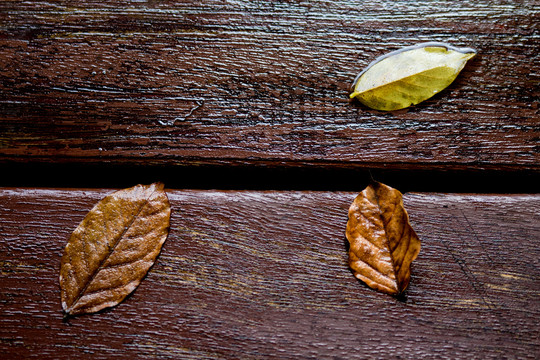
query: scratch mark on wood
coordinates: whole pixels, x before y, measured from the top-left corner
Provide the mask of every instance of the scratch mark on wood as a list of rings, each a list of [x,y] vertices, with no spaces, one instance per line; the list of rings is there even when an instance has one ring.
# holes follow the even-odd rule
[[[465,260],[458,255],[454,250],[450,248],[446,241],[441,238],[438,238],[439,241],[445,248],[450,254],[455,263],[459,266],[461,270],[467,279],[468,283],[472,286],[475,291],[481,298],[485,305],[490,309],[494,309],[494,304],[487,299],[487,293],[485,289],[485,284],[479,280],[469,268]]]
[[[204,99],[200,99],[202,100],[197,100],[195,101],[196,105],[195,107],[191,108],[187,115],[183,117],[179,117],[175,118],[172,124],[173,125],[175,125],[177,121],[182,121],[186,120],[189,117],[197,110],[204,105]]]
[[[472,233],[474,237],[481,247],[482,248],[482,252],[486,255],[490,262],[493,262],[493,260],[490,256],[489,253],[484,245],[484,244],[479,238],[477,234],[469,220],[463,210],[464,209],[460,209],[462,216],[467,224],[468,227]]]

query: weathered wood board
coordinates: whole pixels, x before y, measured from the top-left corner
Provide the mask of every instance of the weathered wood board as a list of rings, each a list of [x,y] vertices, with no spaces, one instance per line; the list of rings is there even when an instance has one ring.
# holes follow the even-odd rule
[[[214,191],[168,190],[173,211],[170,235],[157,262],[138,289],[119,306],[97,314],[62,320],[58,280],[60,258],[68,237],[92,206],[111,190],[45,189],[2,188],[0,192],[0,350],[3,359],[33,358],[38,359],[212,358],[233,359],[362,359],[371,358],[434,359],[507,358],[534,359],[540,357],[540,285],[540,195],[480,195],[415,193],[405,194],[404,201],[413,225],[422,241],[422,249],[412,268],[412,281],[404,299],[397,299],[374,291],[356,280],[348,269],[345,230],[348,207],[357,194],[352,192],[296,191]]]
[[[0,2],[0,290],[0,358],[5,359],[135,359],[242,359],[392,359],[540,358],[540,197],[537,186],[540,175],[539,31],[540,7],[537,0],[425,1],[180,1],[8,0]],[[62,320],[58,280],[60,258],[69,236],[90,208],[114,187],[134,186],[134,182],[163,181],[175,190],[168,190],[173,208],[171,232],[160,257],[139,288],[118,307],[94,315]],[[362,187],[356,184],[371,176],[407,192],[404,201],[422,245],[405,298],[399,299],[375,292],[355,279],[348,268],[345,232],[348,206]],[[379,55],[426,40],[476,48],[478,53],[449,88],[427,101],[402,112],[384,113],[370,110],[347,98],[355,75]]]
[[[386,168],[540,170],[540,132],[538,120],[539,7],[537,1],[379,1],[375,2],[325,1],[104,1],[80,0],[75,2],[55,1],[1,1],[0,6],[0,161],[78,162],[194,165],[205,164],[315,164],[337,167],[347,166]],[[387,114],[369,110],[348,100],[349,88],[356,74],[376,57],[398,48],[426,41],[439,41],[478,49],[478,54],[448,89],[410,110]]]

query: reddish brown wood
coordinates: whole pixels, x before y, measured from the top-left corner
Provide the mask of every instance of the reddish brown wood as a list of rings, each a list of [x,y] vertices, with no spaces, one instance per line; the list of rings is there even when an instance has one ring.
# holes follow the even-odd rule
[[[537,1],[379,1],[144,1],[0,1],[0,159],[3,181],[16,187],[0,189],[0,352],[2,359],[249,358],[263,359],[390,358],[540,358],[539,318],[539,195],[465,195],[424,193],[451,170],[461,190],[487,191],[480,185],[506,179],[509,191],[532,190],[540,169],[538,9]],[[280,170],[279,192],[170,190],[173,213],[171,233],[155,266],[132,296],[112,310],[63,322],[59,298],[58,276],[61,253],[70,234],[94,203],[110,191],[100,188],[127,182],[170,180],[170,187],[221,187],[224,174],[228,188],[272,188],[266,168]],[[355,280],[348,268],[345,229],[347,209],[357,193],[327,191],[352,187],[360,168],[373,168],[384,177],[409,185],[421,176],[420,192],[405,195],[405,204],[422,243],[406,299],[396,299],[373,291]],[[357,73],[378,55],[422,41],[439,41],[477,48],[478,54],[449,88],[433,98],[406,111],[387,114],[369,110],[348,100],[348,88]],[[306,170],[304,177],[324,175],[315,192],[286,190],[312,188],[290,177]],[[86,184],[95,190],[42,188]],[[28,182],[42,189],[19,188]],[[32,180],[22,179],[29,168]],[[234,176],[245,177],[236,186]]]
[[[93,205],[111,190],[43,189],[4,189],[0,189],[0,351],[3,359],[35,358],[40,359],[213,358],[234,359],[365,358],[458,359],[483,358],[538,358],[540,354],[539,323],[540,239],[540,195],[510,195],[406,194],[404,199],[412,224],[422,241],[422,250],[413,265],[411,285],[401,301],[368,288],[356,280],[348,269],[345,232],[348,207],[357,194],[349,192],[308,192],[210,191],[168,190],[173,211],[171,232],[158,260],[138,289],[118,307],[98,314],[62,321],[58,280],[60,258],[69,235]]]
[[[538,76],[536,65],[540,62],[537,1],[387,1],[379,3],[341,1],[297,2],[271,1],[182,1],[137,2],[81,0],[67,3],[60,1],[1,1],[0,10],[0,161],[87,162],[127,164],[320,164],[337,167],[349,166],[407,168],[442,168],[539,169]],[[466,67],[455,83],[441,94],[407,111],[389,114],[375,112],[348,102],[348,88],[357,73],[377,56],[403,46],[425,41],[440,41],[477,48],[479,55]]]

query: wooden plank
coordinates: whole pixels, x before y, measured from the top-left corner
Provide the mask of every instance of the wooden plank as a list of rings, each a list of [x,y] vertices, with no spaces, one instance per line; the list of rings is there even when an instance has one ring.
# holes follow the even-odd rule
[[[114,164],[316,164],[337,167],[348,166],[382,168],[435,168],[539,169],[538,76],[535,66],[540,60],[537,29],[539,12],[536,1],[399,1],[376,3],[343,1],[294,2],[276,1],[182,1],[138,2],[81,0],[67,4],[59,1],[1,1],[0,10],[0,162],[106,162]],[[389,114],[372,111],[348,101],[348,89],[356,74],[377,56],[406,45],[427,41],[441,41],[478,48],[479,54],[448,89],[410,110]]]
[[[0,350],[4,358],[74,359],[179,358],[335,359],[398,358],[425,359],[448,358],[540,358],[539,322],[540,248],[540,195],[482,195],[415,193],[406,194],[404,200],[413,225],[422,241],[421,253],[413,265],[412,280],[405,298],[400,300],[374,291],[355,280],[348,268],[344,231],[348,206],[357,194],[352,192],[258,191],[214,191],[168,190],[173,210],[170,235],[157,262],[139,288],[119,306],[108,311],[63,322],[59,297],[58,276],[60,260],[67,238],[93,204],[110,191],[103,189],[32,189],[2,188],[0,192]]]

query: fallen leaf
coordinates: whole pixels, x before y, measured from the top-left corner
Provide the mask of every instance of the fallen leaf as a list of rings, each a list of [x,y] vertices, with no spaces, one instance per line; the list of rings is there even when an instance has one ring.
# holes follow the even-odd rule
[[[349,264],[356,278],[360,279],[372,288],[393,295],[398,295],[406,289],[410,280],[410,265],[417,256],[420,250],[420,240],[409,223],[409,217],[403,206],[402,195],[399,191],[381,183],[374,182],[361,192],[356,198],[350,207],[346,232],[346,236],[350,244],[349,253]]]
[[[465,65],[467,61],[476,55],[475,50],[468,48],[458,48],[442,43],[429,42],[401,49],[387,54],[377,59],[358,75],[354,82],[351,97],[355,97],[366,106],[378,110],[391,111],[405,108],[419,103],[431,97],[444,89],[451,84]]]
[[[139,185],[112,193],[98,202],[82,221],[72,234],[66,246],[61,262],[60,277],[61,301],[64,312],[68,315],[75,315],[95,312],[118,304],[137,287],[157,257],[168,234],[170,213],[170,205],[162,183],[155,183],[150,185]]]

